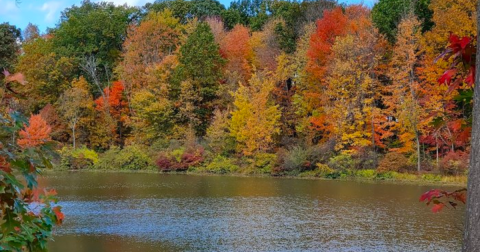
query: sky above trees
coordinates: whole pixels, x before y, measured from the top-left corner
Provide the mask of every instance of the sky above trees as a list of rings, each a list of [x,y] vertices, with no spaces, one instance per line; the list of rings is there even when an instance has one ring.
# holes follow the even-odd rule
[[[20,0],[17,4],[15,0],[0,0],[0,19],[0,23],[7,22],[20,28],[23,29],[30,23],[38,25],[38,26],[43,33],[48,27],[53,27],[58,23],[60,16],[62,10],[73,5],[80,5],[82,0],[52,0],[48,1],[30,0]],[[126,4],[134,6],[142,6],[148,2],[154,2],[151,0],[109,0],[105,2],[112,2],[118,5]],[[352,4],[353,3],[357,4],[362,3],[369,7],[373,6],[373,3],[378,0],[339,0],[340,3]],[[227,7],[231,1],[229,0],[220,0],[221,3]],[[92,2],[102,2],[98,0],[92,0]]]

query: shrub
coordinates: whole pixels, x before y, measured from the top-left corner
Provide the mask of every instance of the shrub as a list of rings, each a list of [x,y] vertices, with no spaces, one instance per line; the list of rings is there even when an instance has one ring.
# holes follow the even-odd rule
[[[375,169],[376,164],[376,160],[380,159],[380,155],[373,150],[369,148],[361,148],[358,152],[353,155],[352,157],[355,161],[355,168],[358,169]]]
[[[365,169],[361,170],[357,170],[355,173],[356,177],[370,179],[372,179],[376,178],[377,174],[376,170],[372,169]]]
[[[62,169],[72,170],[90,168],[98,162],[98,154],[93,150],[83,147],[75,149],[68,148],[64,147],[60,152],[60,164],[59,168]]]
[[[239,167],[235,164],[234,159],[225,157],[220,155],[218,155],[205,167],[205,171],[213,173],[218,173],[222,174],[227,173],[231,173],[237,171]]]
[[[276,154],[264,153],[256,153],[254,157],[254,164],[253,162],[255,172],[266,173],[271,173],[275,165],[277,157]]]
[[[346,154],[340,154],[340,155],[330,158],[328,165],[330,168],[335,170],[338,171],[353,170],[355,167],[355,162],[350,155]]]
[[[294,171],[301,172],[315,169],[315,164],[320,163],[326,163],[334,154],[333,150],[333,146],[331,146],[330,142],[325,143],[327,144],[311,146],[306,148],[300,146],[296,146],[287,151],[288,150],[282,150],[278,152],[278,158],[277,162],[279,166],[277,170],[279,172],[285,171],[286,172],[290,172]]]
[[[138,145],[130,145],[122,149],[116,147],[112,147],[101,156],[98,163],[95,166],[96,169],[110,170],[114,169],[127,170],[143,170],[152,169],[153,163],[151,159],[144,151],[145,147]]]
[[[402,154],[394,152],[388,152],[380,162],[378,167],[377,170],[379,173],[390,172],[388,171],[399,172],[408,170],[409,167],[408,162],[409,162],[407,158]]]
[[[423,180],[428,181],[433,181],[437,182],[442,180],[442,177],[440,175],[432,174],[423,174],[422,177]]]
[[[199,166],[204,160],[204,147],[197,145],[193,145],[187,148],[182,147],[168,151],[164,151],[159,153],[157,158],[156,163],[158,167],[161,171],[185,171],[191,167]]]
[[[464,174],[468,168],[469,164],[469,155],[466,153],[461,151],[458,151],[454,152],[450,152],[446,155],[443,158],[440,163],[440,167],[442,172],[445,174],[451,175],[455,175]]]
[[[308,157],[307,153],[305,149],[299,146],[295,146],[288,151],[284,151],[281,155],[279,162],[281,167],[284,171],[295,171],[293,170],[301,171],[305,170],[305,166],[308,165]]]

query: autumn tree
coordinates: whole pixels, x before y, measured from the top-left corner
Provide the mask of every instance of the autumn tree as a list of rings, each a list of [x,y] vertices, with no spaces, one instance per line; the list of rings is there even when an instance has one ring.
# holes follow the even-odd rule
[[[253,74],[248,85],[241,85],[234,95],[235,99],[234,103],[235,109],[231,114],[232,116],[229,128],[231,134],[236,140],[238,144],[238,150],[245,155],[252,155],[259,152],[264,152],[270,149],[273,143],[275,134],[280,132],[278,125],[281,113],[271,99],[271,93],[274,87],[274,79],[261,73],[259,74]]]
[[[250,33],[249,29],[241,25],[236,25],[232,30],[226,33],[221,43],[221,49],[227,60],[226,71],[233,72],[238,72],[243,78],[244,82],[248,80],[250,76],[252,70],[251,63],[253,55],[253,51],[250,42]]]
[[[214,37],[208,24],[203,22],[196,27],[194,32],[190,35],[185,43],[180,49],[179,58],[178,56],[179,65],[176,69],[177,82],[176,86],[172,87],[175,96],[180,97],[182,93],[191,92],[194,97],[183,97],[193,101],[192,116],[186,119],[187,124],[191,123],[196,131],[197,135],[204,135],[212,114],[219,84],[222,74],[222,70],[225,63],[224,59],[221,57],[219,47],[215,42]],[[181,107],[187,104],[182,104]],[[187,88],[192,90],[185,90]]]
[[[179,20],[173,17],[171,11],[168,9],[160,13],[154,12],[149,13],[138,26],[133,25],[129,28],[126,40],[123,45],[123,60],[120,64],[117,70],[120,74],[121,79],[124,80],[127,95],[131,96],[134,91],[146,86],[151,71],[154,71],[156,65],[161,63],[165,57],[175,53],[180,42],[180,38],[183,32],[183,26],[179,24]]]
[[[75,59],[61,56],[55,53],[54,45],[49,35],[32,40],[26,41],[22,46],[23,53],[19,58],[16,68],[16,72],[21,72],[25,75],[26,81],[25,85],[19,86],[19,92],[26,98],[21,101],[27,111],[35,112],[42,108],[48,104],[55,104],[60,95],[68,89],[75,75]]]
[[[416,151],[417,155],[417,168],[419,172],[421,168],[420,123],[422,112],[421,105],[419,101],[421,94],[421,89],[417,78],[416,67],[419,61],[419,45],[421,24],[414,14],[408,14],[400,23],[398,27],[398,32],[397,41],[393,49],[391,65],[388,75],[392,81],[392,85],[386,86],[385,92],[391,95],[385,96],[384,103],[389,108],[385,110],[384,118],[391,118],[384,124],[397,136],[399,143],[391,149],[402,153],[411,153]]]
[[[66,121],[72,132],[72,140],[73,148],[76,149],[76,130],[81,118],[89,111],[86,110],[91,110],[92,106],[91,102],[92,98],[88,89],[88,84],[84,78],[80,76],[80,78],[72,82],[72,87],[64,92],[61,96],[58,101],[60,111],[63,117]]]
[[[114,135],[119,137],[118,142],[122,147],[124,142],[125,127],[125,123],[128,118],[129,108],[127,100],[124,93],[125,87],[121,81],[114,81],[111,87],[104,88],[105,97],[107,98],[100,97],[95,100],[95,109],[99,112],[105,117],[110,118],[114,120],[114,127],[110,130]],[[113,140],[117,137],[112,137]]]
[[[31,23],[29,23],[22,33],[24,42],[27,42],[31,41],[40,37],[41,34],[40,33],[38,26]]]

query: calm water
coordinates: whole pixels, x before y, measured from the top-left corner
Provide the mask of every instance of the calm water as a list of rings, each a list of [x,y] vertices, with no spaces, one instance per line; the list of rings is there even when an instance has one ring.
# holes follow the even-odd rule
[[[55,241],[50,244],[51,251],[139,251],[143,252],[154,251],[458,251],[460,247],[463,209],[455,210],[446,210],[439,214],[432,214],[427,207],[418,202],[419,194],[433,187],[422,186],[340,181],[304,180],[273,178],[218,177],[156,174],[97,173],[61,173],[44,177],[41,182],[45,186],[57,188],[66,218],[64,225],[57,229]]]

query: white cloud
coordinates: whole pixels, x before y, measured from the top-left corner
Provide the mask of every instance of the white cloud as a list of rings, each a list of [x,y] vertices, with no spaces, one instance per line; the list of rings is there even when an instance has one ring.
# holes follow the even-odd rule
[[[19,11],[19,9],[14,0],[0,0],[0,6],[2,6],[2,8],[0,8],[0,15],[9,19],[18,19],[17,15]]]
[[[43,4],[39,9],[41,11],[46,13],[44,18],[45,22],[50,23],[55,23],[53,22],[57,21],[58,17],[63,6],[62,2],[52,1],[51,1]]]

